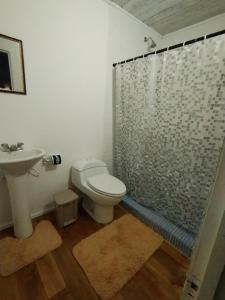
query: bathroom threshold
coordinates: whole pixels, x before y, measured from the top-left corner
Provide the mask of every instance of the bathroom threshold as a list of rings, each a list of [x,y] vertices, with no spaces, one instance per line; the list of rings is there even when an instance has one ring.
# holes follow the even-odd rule
[[[85,300],[95,300],[100,299],[96,294],[79,265],[73,257],[71,251],[73,246],[83,239],[95,232],[104,226],[96,223],[91,219],[83,209],[80,209],[78,220],[74,223],[66,228],[60,229],[56,226],[54,214],[51,213],[33,220],[34,225],[44,219],[50,220],[56,227],[63,240],[62,246],[58,248],[45,257],[31,264],[8,277],[0,277],[0,285],[1,299],[8,300],[28,300],[32,299],[39,300],[45,300],[49,299],[56,300],[70,300],[74,299]],[[171,245],[164,241],[162,245],[146,263],[142,268],[122,289],[113,300],[134,300],[138,299],[147,300],[178,300],[181,294],[187,271],[190,261]],[[115,209],[115,219],[119,218],[127,212],[122,208],[118,206]],[[12,235],[12,229],[8,229],[0,233],[0,238],[7,236]],[[49,273],[53,281],[49,282]]]

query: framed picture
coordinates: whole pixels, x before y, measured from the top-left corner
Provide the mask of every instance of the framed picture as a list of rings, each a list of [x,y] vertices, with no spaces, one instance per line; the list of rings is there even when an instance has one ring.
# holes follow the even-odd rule
[[[0,90],[3,90],[12,91],[11,77],[10,70],[9,57],[9,53],[4,51],[0,50]]]
[[[26,90],[25,75],[24,65],[23,48],[22,41],[2,34],[0,34],[0,92],[9,93],[22,94],[26,94]]]

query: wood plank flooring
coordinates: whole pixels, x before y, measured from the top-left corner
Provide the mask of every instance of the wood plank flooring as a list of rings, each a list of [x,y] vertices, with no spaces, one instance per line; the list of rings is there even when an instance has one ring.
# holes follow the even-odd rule
[[[73,257],[71,251],[73,246],[81,240],[104,226],[96,223],[81,209],[78,221],[62,230],[57,228],[63,240],[62,246],[46,256],[8,277],[0,277],[0,300],[62,300],[99,300],[99,299],[79,265]],[[189,264],[189,260],[183,256],[180,252],[166,242],[164,242],[160,248],[155,253],[146,263],[144,267],[136,274],[112,300],[178,300],[180,296]],[[56,227],[54,214],[50,214],[34,220],[34,225],[43,219],[49,219]],[[115,218],[122,216],[125,212],[122,208],[116,207],[115,214]],[[12,234],[12,230],[6,230],[0,234],[0,238],[7,236]]]
[[[56,262],[51,253],[47,255],[36,261],[36,265],[43,285],[46,293],[49,299],[53,298],[53,297],[66,288],[66,284],[65,283],[62,275],[57,266]]]

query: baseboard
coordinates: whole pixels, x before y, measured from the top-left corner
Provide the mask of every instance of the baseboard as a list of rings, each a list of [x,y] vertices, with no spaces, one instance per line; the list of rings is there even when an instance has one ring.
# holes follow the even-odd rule
[[[39,217],[51,212],[55,209],[55,206],[53,205],[40,211],[35,213],[32,213],[31,216],[32,219]]]
[[[4,230],[8,228],[12,227],[12,222],[8,222],[10,223],[1,224],[0,227],[0,231]]]
[[[51,206],[51,207],[46,208],[37,212],[31,214],[31,218],[34,219],[36,218],[44,215],[47,214],[55,209],[55,206]],[[3,224],[0,225],[0,231],[4,230],[13,226],[12,220],[11,222],[10,222]]]

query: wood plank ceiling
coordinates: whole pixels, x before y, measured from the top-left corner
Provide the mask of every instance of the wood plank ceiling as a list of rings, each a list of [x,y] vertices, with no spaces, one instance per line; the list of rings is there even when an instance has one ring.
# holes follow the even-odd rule
[[[146,24],[152,27],[162,35],[175,31],[202,21],[215,16],[219,14],[225,13],[225,0],[110,0],[115,3]]]

